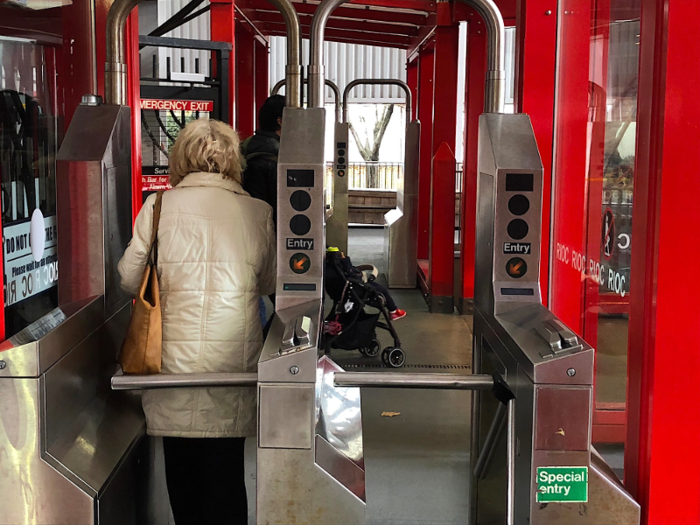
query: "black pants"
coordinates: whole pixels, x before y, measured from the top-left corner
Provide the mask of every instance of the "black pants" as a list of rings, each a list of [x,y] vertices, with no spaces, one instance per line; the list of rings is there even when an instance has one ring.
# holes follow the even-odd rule
[[[397,310],[397,306],[389,292],[386,288],[375,281],[370,281],[369,283],[375,290],[383,295],[385,299],[385,303],[387,308],[389,312],[393,312]]]
[[[166,479],[169,497],[176,525],[247,525],[248,517],[244,467],[244,448],[245,438],[180,438],[166,437],[163,439],[166,474]]]

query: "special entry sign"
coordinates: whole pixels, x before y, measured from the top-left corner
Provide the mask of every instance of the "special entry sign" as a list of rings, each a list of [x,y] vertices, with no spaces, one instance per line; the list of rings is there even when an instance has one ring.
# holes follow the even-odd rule
[[[560,502],[580,502],[584,503],[588,502],[588,467],[537,467],[537,496],[536,501],[545,503]]]

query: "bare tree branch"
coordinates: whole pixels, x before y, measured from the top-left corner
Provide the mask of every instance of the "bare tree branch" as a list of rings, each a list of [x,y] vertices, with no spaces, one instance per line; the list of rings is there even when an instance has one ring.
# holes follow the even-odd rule
[[[375,109],[376,118],[372,135],[372,140],[371,144],[368,135],[362,140],[359,135],[352,122],[348,118],[348,124],[362,158],[366,161],[375,161],[379,160],[379,150],[385,133],[394,111],[394,103],[383,107],[382,113],[380,117],[378,105]],[[357,119],[363,124],[366,122],[364,117],[362,115]]]

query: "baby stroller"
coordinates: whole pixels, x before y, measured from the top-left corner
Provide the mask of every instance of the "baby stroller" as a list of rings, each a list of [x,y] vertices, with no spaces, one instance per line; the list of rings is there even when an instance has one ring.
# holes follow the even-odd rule
[[[333,307],[326,319],[325,328],[325,348],[327,355],[331,349],[358,350],[366,357],[374,357],[380,354],[381,346],[375,330],[379,328],[390,332],[395,344],[382,350],[382,360],[385,365],[395,368],[403,367],[406,359],[397,333],[394,328],[382,294],[369,284],[362,281],[362,273],[348,264],[344,264],[344,260],[339,251],[327,251],[326,266],[325,291],[333,301]],[[364,310],[366,306],[377,309],[379,313],[369,313]],[[368,279],[373,280],[374,276],[370,275]]]

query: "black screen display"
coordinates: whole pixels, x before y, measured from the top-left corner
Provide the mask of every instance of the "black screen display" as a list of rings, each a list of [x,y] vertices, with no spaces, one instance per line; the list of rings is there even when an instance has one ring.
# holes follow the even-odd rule
[[[506,191],[521,192],[532,192],[534,189],[534,174],[530,173],[506,173]]]
[[[314,187],[314,170],[298,169],[291,169],[287,171],[287,187]]]

